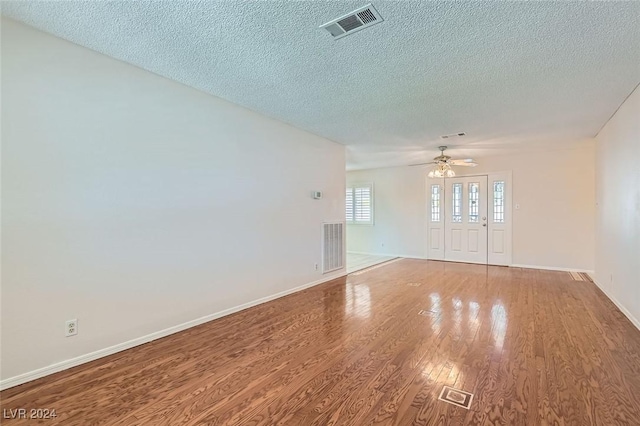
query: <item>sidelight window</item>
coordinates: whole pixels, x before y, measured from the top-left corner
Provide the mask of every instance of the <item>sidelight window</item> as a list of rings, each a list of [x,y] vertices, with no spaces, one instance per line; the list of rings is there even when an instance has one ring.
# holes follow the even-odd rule
[[[493,219],[494,223],[505,223],[505,204],[504,193],[505,181],[494,181],[493,186]]]
[[[440,185],[431,185],[431,222],[440,222]]]

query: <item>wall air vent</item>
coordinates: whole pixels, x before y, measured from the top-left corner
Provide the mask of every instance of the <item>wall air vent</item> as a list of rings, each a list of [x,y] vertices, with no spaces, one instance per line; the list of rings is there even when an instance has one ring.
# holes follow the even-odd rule
[[[344,267],[345,259],[345,250],[344,252],[345,242],[344,223],[340,222],[335,223],[325,223],[323,226],[323,242],[322,246],[323,250],[322,263],[323,267],[321,272],[325,273],[340,269]]]
[[[383,19],[371,4],[369,4],[341,17],[319,26],[325,29],[336,39],[338,39],[351,34],[362,29],[372,26],[383,21]]]
[[[440,136],[441,139],[446,139],[462,137],[466,136],[466,132],[458,132],[460,133],[456,133],[445,135]]]

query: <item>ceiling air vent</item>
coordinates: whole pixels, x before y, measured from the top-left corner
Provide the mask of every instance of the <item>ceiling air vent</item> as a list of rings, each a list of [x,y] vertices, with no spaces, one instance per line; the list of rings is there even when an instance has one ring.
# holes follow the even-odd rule
[[[440,136],[441,139],[447,139],[461,137],[466,136],[466,132],[458,132],[460,133],[456,133],[445,135]]]
[[[320,28],[324,28],[336,39],[338,39],[351,34],[362,29],[372,26],[383,21],[383,19],[371,4],[369,4],[339,18],[333,20],[320,26]]]

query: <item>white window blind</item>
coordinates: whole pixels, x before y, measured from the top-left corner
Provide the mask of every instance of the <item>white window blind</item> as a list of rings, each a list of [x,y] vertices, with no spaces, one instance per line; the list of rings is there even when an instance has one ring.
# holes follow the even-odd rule
[[[354,218],[353,213],[353,207],[354,209],[353,202],[353,188],[347,188],[346,191],[346,221],[349,222],[353,222]]]
[[[346,221],[350,223],[369,224],[373,224],[373,192],[371,184],[360,184],[346,189]]]

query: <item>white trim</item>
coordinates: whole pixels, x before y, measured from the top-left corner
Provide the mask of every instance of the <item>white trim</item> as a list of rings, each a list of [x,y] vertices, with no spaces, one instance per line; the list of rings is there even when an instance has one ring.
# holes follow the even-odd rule
[[[339,273],[287,290],[208,315],[137,338],[86,354],[60,362],[9,378],[0,381],[0,390],[3,390],[71,368],[107,356],[141,345],[202,324],[288,295],[347,275],[346,270]]]
[[[617,307],[632,323],[640,331],[640,319],[636,318],[609,292],[597,281],[593,272],[588,272],[589,275],[595,284]]]
[[[506,266],[504,265],[499,265],[489,264],[485,262],[481,262],[464,260],[446,260],[428,259],[431,260],[443,262],[459,264],[471,264],[485,266]]]
[[[389,257],[404,258],[415,259],[428,260],[427,257],[399,254],[380,253],[362,252],[357,252],[349,251],[346,253],[351,254],[365,255],[376,256],[382,256]]]
[[[347,269],[349,275],[367,269],[380,266],[389,263],[395,262],[402,259],[397,257],[386,256],[384,256],[389,258],[386,260],[380,260],[374,261],[371,263],[366,263],[356,267],[353,269]]]
[[[549,270],[553,271],[574,272],[581,272],[586,273],[590,275],[595,272],[592,270],[578,269],[574,268],[556,267],[551,266],[531,265],[516,264],[512,264],[508,267],[514,267],[530,269]]]
[[[568,272],[581,272],[589,274],[591,277],[594,272],[593,270],[588,270],[582,269],[535,265],[512,264],[510,265],[495,265],[482,263],[464,262],[430,259],[428,257],[411,255],[397,254],[381,253],[361,252],[347,251],[348,254],[368,255],[375,256],[383,256],[427,260],[441,261],[453,263],[465,263],[492,266],[502,266],[544,270]]]
[[[478,264],[501,266],[509,266],[513,258],[513,220],[514,216],[513,189],[513,174],[511,170],[501,171],[464,174],[466,173],[461,173],[450,179],[487,176],[487,216],[488,220],[487,237],[487,262]],[[505,223],[499,225],[503,226],[507,234],[505,245],[505,252],[504,256],[494,254],[492,259],[491,247],[489,239],[491,238],[490,232],[496,225],[493,221],[492,215],[493,201],[489,194],[493,194],[492,183],[493,180],[504,180],[506,184],[505,203]],[[447,178],[426,178],[425,193],[426,191],[426,237],[425,239],[427,258],[431,260],[446,261],[450,261],[445,258],[445,232],[442,232],[440,239],[441,244],[443,248],[441,255],[430,249],[430,243],[432,223],[430,220],[431,216],[431,195],[429,182],[437,181],[440,185],[443,185],[443,191],[441,201],[441,214],[442,220],[440,229],[445,230],[447,217],[446,213],[445,188]],[[476,263],[472,262],[459,261],[463,263]]]

